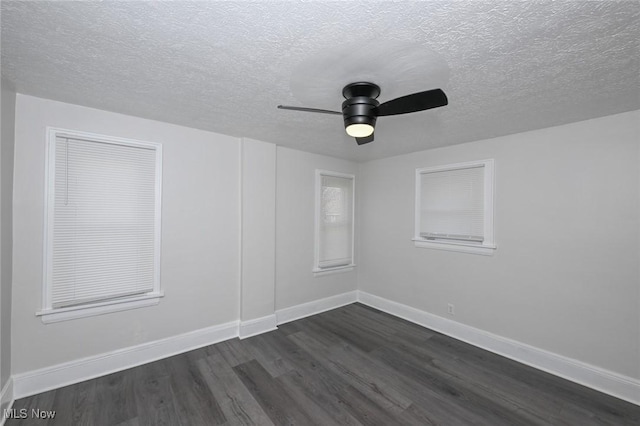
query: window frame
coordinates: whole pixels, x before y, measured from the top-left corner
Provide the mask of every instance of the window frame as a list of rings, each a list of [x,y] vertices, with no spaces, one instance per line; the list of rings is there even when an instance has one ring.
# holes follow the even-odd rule
[[[314,261],[312,269],[314,276],[319,276],[342,272],[347,272],[352,270],[356,267],[355,260],[355,201],[356,179],[355,175],[320,169],[315,169],[315,215],[314,220],[315,224],[314,231]],[[322,201],[322,176],[342,178],[351,180],[352,185],[351,202],[351,263],[339,266],[320,268],[320,237]]]
[[[51,127],[46,127],[44,215],[43,268],[42,291],[42,310],[35,312],[45,324],[149,306],[157,305],[164,294],[161,288],[160,270],[161,250],[162,161],[162,144],[158,143],[103,135],[80,131]],[[154,227],[154,266],[153,291],[143,294],[68,307],[52,308],[53,270],[53,239],[55,206],[55,182],[56,140],[61,137],[68,138],[150,149],[155,150],[155,204]]]
[[[491,256],[496,250],[494,231],[494,206],[495,184],[495,161],[491,159],[481,160],[437,166],[417,168],[415,172],[415,188],[414,235],[412,239],[416,247],[452,251]],[[423,174],[467,169],[481,167],[484,171],[484,214],[483,235],[484,239],[482,243],[446,240],[428,240],[420,235],[421,221],[421,187]]]

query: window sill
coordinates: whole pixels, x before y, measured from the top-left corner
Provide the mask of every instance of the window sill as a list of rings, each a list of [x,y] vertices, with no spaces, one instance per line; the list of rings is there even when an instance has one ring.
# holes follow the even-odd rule
[[[164,296],[164,292],[157,292],[120,300],[116,300],[78,306],[63,308],[51,309],[51,308],[36,312],[36,316],[40,316],[43,323],[47,324],[98,315],[156,305],[159,303],[159,299]]]
[[[327,268],[314,268],[312,271],[315,277],[339,273],[352,271],[356,265],[354,264],[347,265]]]
[[[476,245],[450,242],[430,241],[426,241],[422,239],[413,238],[416,247],[449,251],[459,252],[489,256],[493,255],[497,247],[494,245]]]

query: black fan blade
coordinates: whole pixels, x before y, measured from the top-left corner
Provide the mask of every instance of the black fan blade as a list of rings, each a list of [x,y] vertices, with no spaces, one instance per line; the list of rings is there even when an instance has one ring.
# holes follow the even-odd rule
[[[309,112],[321,113],[339,115],[343,115],[341,114],[343,113],[334,111],[319,109],[302,107],[288,106],[278,105],[277,109],[278,108],[281,109],[298,111]]]
[[[444,92],[440,88],[432,90],[411,94],[388,101],[378,106],[378,116],[385,116],[402,114],[416,112],[444,106],[448,104],[448,100]]]
[[[374,135],[373,132],[370,136],[364,137],[360,137],[362,138],[357,137],[355,138],[358,145],[361,145],[369,143],[373,141],[374,141]]]

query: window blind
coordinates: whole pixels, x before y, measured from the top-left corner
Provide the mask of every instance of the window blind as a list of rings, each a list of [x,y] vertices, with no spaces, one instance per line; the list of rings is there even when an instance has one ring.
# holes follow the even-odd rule
[[[58,308],[114,299],[151,292],[154,288],[155,255],[156,181],[156,149],[60,137],[55,141],[54,207],[51,280],[51,308]]]
[[[327,268],[348,265],[352,264],[353,214],[353,179],[326,175],[321,176],[319,243],[319,268]]]
[[[475,167],[423,173],[421,177],[420,236],[427,239],[437,239],[456,240],[482,243],[484,238],[484,165]]]

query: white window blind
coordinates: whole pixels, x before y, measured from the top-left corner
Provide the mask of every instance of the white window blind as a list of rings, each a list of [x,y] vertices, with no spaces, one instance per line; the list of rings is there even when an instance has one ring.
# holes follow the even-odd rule
[[[482,243],[485,238],[484,224],[485,206],[484,181],[484,165],[466,168],[422,173],[420,179],[420,237],[430,240],[440,239]]]
[[[353,178],[320,174],[320,202],[318,242],[318,268],[323,269],[349,265],[353,263]]]
[[[159,221],[157,185],[158,173],[156,148],[62,137],[56,137],[53,182],[53,227],[50,244],[49,291],[49,310],[109,300],[125,299],[129,296],[140,295],[157,290],[157,232]]]

